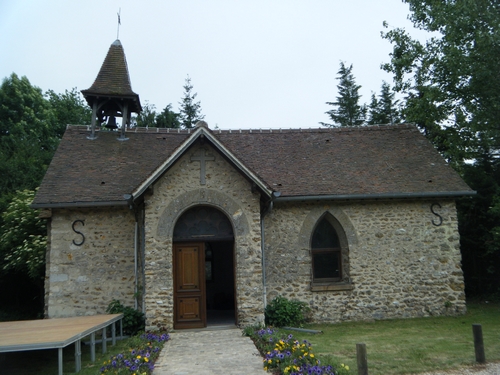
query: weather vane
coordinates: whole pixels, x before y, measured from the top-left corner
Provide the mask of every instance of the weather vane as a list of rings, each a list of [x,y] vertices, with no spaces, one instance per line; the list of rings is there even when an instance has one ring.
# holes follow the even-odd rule
[[[121,24],[121,17],[120,19],[121,8],[119,8],[119,12],[117,13],[118,19],[117,34],[117,39],[119,39],[119,28]]]

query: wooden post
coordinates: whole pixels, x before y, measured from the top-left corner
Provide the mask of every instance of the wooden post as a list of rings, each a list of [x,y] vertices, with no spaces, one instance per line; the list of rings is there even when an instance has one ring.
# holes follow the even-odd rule
[[[485,356],[484,345],[483,341],[482,328],[481,324],[473,324],[473,330],[474,344],[475,350],[476,362],[481,363],[485,363],[486,361]]]
[[[366,348],[366,344],[362,343],[357,343],[356,346],[357,355],[357,359],[358,375],[368,375],[367,354]]]

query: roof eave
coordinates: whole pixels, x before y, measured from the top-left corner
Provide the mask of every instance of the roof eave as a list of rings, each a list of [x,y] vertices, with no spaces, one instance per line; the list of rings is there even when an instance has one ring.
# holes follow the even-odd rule
[[[367,194],[346,194],[324,195],[293,196],[282,196],[275,198],[274,202],[312,201],[319,201],[330,200],[334,201],[345,200],[368,200],[391,199],[439,198],[456,198],[475,195],[477,191],[453,191],[449,192],[427,192],[405,193],[389,193]]]
[[[129,205],[129,200],[115,200],[111,201],[104,201],[82,202],[64,202],[42,203],[34,203],[29,206],[34,209],[57,208],[64,208],[87,207],[102,207],[121,206],[125,206]]]

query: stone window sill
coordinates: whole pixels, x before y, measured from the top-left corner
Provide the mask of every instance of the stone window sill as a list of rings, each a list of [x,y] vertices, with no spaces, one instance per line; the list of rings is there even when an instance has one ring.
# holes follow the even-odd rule
[[[328,291],[347,291],[352,290],[354,289],[354,285],[350,283],[333,283],[329,284],[311,284],[311,291],[315,292]]]

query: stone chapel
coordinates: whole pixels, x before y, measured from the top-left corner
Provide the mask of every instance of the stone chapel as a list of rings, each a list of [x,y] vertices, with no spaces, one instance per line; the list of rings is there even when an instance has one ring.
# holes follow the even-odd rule
[[[46,316],[50,318],[102,314],[113,299],[145,312],[147,329],[205,327],[222,322],[242,326],[263,322],[265,305],[278,295],[308,303],[315,322],[400,318],[464,313],[466,309],[455,199],[474,193],[414,125],[363,126],[350,128],[213,130],[203,121],[192,129],[139,128],[131,126],[131,113],[141,112],[140,98],[132,89],[123,47],[118,39],[112,44],[93,85],[82,92],[93,111],[92,126],[69,125],[32,204],[48,221],[48,244],[46,262]]]

